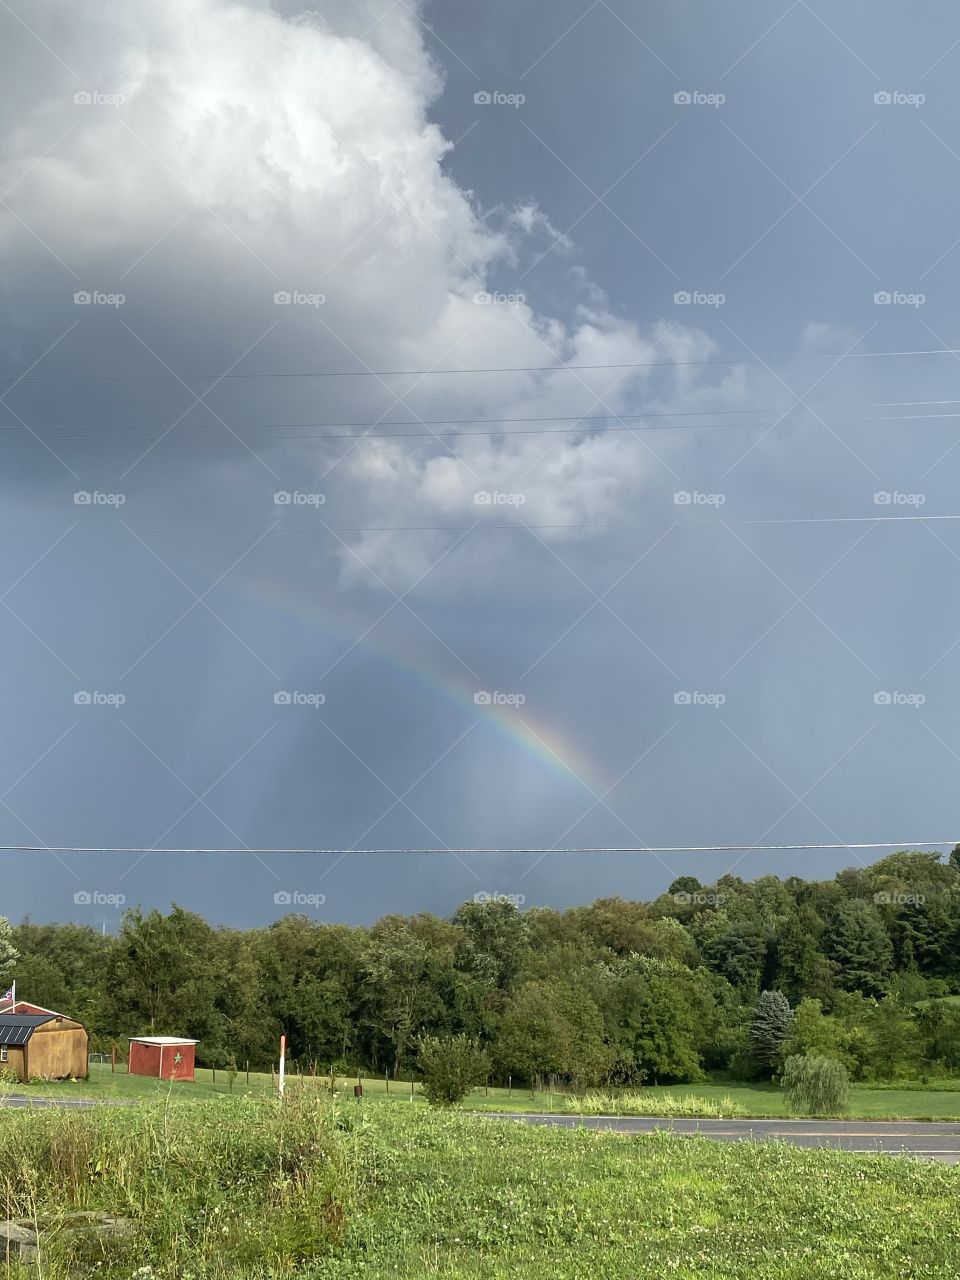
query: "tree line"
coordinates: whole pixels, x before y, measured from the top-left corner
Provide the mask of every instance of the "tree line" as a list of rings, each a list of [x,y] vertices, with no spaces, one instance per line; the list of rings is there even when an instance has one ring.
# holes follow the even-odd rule
[[[494,1082],[552,1076],[576,1087],[695,1081],[714,1074],[744,1079],[771,1077],[794,1054],[816,1054],[840,1061],[855,1080],[960,1074],[960,1003],[946,998],[960,993],[960,845],[945,862],[933,853],[897,852],[865,868],[848,868],[829,881],[725,875],[709,886],[683,875],[653,902],[608,898],[562,911],[540,907],[521,912],[507,900],[467,901],[450,917],[388,915],[367,928],[320,922],[292,914],[263,929],[218,928],[176,905],[169,913],[128,910],[115,937],[78,924],[0,923],[0,982],[16,979],[19,996],[83,1020],[94,1048],[106,1051],[136,1034],[181,1034],[199,1039],[198,1060],[203,1065],[269,1068],[283,1031],[291,1057],[305,1070],[361,1070],[404,1078],[416,1073],[418,1050],[426,1037],[466,1036],[485,1050]]]

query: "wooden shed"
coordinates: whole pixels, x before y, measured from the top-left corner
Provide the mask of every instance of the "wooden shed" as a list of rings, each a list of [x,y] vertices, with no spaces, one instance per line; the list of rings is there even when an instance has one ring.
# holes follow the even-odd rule
[[[88,1038],[86,1030],[80,1022],[52,1012],[36,1013],[17,1013],[0,1014],[0,1069],[10,1071],[22,1082],[37,1079],[51,1080],[73,1078],[86,1078],[88,1074]]]
[[[195,1077],[195,1047],[198,1040],[172,1036],[145,1036],[131,1038],[127,1073],[168,1080],[193,1081]]]

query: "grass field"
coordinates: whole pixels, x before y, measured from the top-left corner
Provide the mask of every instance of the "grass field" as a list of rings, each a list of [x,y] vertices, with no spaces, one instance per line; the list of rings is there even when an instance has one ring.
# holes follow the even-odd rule
[[[301,1280],[581,1280],[588,1275],[618,1280],[802,1280],[955,1280],[960,1246],[956,1208],[960,1171],[928,1162],[654,1135],[633,1136],[527,1127],[480,1116],[398,1104],[363,1107],[300,1095],[285,1100],[216,1098],[87,1111],[0,1109],[0,1202],[12,1216],[36,1217],[44,1228],[40,1266],[10,1270],[9,1280],[60,1280],[93,1273],[107,1280],[214,1280],[295,1277]],[[102,1245],[57,1231],[67,1213],[80,1209],[119,1212],[131,1223],[130,1237]]]
[[[215,1082],[210,1071],[198,1069],[195,1083],[175,1084],[127,1074],[124,1068],[113,1074],[108,1066],[93,1065],[89,1081],[11,1086],[12,1090],[34,1096],[137,1099],[178,1098],[197,1100],[219,1096],[268,1097],[275,1093],[275,1081],[270,1075],[251,1073],[249,1087],[243,1074],[239,1074],[231,1091],[226,1074],[219,1071]],[[960,1080],[946,1080],[924,1085],[914,1082],[850,1087],[850,1118],[873,1119],[960,1120]],[[705,1098],[717,1102],[727,1096],[737,1105],[737,1113],[749,1118],[778,1118],[787,1114],[783,1092],[777,1085],[723,1083],[651,1087],[643,1092],[666,1098]],[[569,1105],[568,1094],[540,1092],[533,1098],[529,1090],[492,1088],[474,1091],[464,1103],[465,1108],[481,1111],[564,1111]],[[385,1080],[364,1078],[364,1097],[374,1101],[386,1093]],[[391,1082],[390,1098],[410,1100],[410,1082]],[[342,1094],[350,1097],[355,1080],[340,1077],[338,1081]],[[418,1084],[414,1086],[414,1103],[425,1106]],[[319,1077],[307,1085],[324,1086],[327,1078]],[[297,1088],[297,1076],[290,1076],[290,1088]]]

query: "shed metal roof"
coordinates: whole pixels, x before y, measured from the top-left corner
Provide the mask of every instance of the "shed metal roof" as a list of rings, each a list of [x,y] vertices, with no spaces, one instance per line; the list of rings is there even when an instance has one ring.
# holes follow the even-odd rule
[[[138,1043],[163,1046],[174,1045],[194,1045],[200,1042],[197,1040],[184,1037],[172,1036],[139,1036],[130,1038],[131,1043]]]
[[[7,1045],[22,1045],[29,1041],[37,1027],[56,1019],[57,1015],[49,1014],[37,1015],[19,1014],[0,1014],[0,1044]]]

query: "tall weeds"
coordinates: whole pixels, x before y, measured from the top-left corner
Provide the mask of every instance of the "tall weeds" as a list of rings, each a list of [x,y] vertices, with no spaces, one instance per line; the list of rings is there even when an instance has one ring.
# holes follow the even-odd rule
[[[53,1280],[76,1275],[78,1264],[97,1265],[97,1275],[130,1277],[136,1269],[150,1265],[155,1276],[201,1275],[207,1277],[279,1275],[329,1251],[341,1236],[350,1206],[350,1162],[346,1136],[337,1126],[334,1106],[324,1098],[293,1092],[284,1102],[235,1098],[154,1106],[99,1107],[90,1111],[0,1109],[0,1216],[38,1224],[42,1267],[32,1273]],[[120,1215],[132,1224],[126,1238],[96,1239],[96,1233],[78,1231],[70,1214],[92,1210]]]

